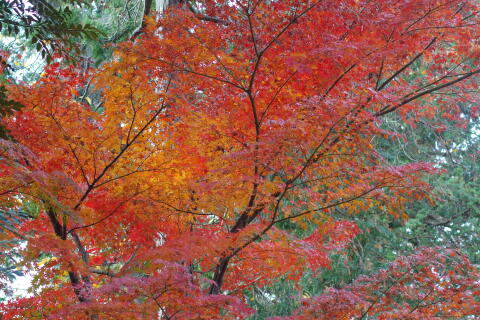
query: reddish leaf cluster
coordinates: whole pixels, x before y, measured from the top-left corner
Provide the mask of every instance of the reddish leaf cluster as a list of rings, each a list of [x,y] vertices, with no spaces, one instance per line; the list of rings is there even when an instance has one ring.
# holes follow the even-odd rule
[[[370,319],[373,315],[377,319],[396,319],[411,320],[449,318],[459,318],[480,314],[480,304],[478,300],[480,293],[479,273],[476,267],[471,264],[466,257],[453,250],[444,250],[437,248],[423,248],[411,256],[399,258],[386,269],[376,274],[359,278],[353,284],[341,289],[328,289],[320,296],[302,300],[301,307],[295,316],[287,317],[276,317],[271,320],[344,319]]]
[[[428,189],[421,176],[436,171],[429,165],[420,162],[392,168],[375,150],[375,137],[397,139],[397,133],[382,130],[382,117],[395,112],[409,125],[439,113],[462,124],[462,110],[454,104],[464,101],[469,109],[476,98],[470,92],[478,87],[478,2],[471,0],[339,0],[239,0],[231,1],[207,0],[198,2],[203,14],[172,7],[163,17],[146,19],[144,32],[133,41],[120,44],[112,61],[95,70],[51,64],[37,83],[7,86],[12,98],[26,107],[5,122],[16,143],[1,142],[1,198],[19,208],[30,202],[41,208],[38,217],[22,227],[29,238],[22,264],[35,273],[34,296],[3,305],[5,319],[45,318],[100,319],[194,319],[240,319],[251,312],[244,304],[242,290],[255,285],[268,285],[283,275],[295,280],[307,269],[327,268],[329,251],[342,249],[359,231],[351,224],[335,221],[335,213],[352,214],[370,209],[404,218],[404,207],[410,200],[423,197]],[[409,293],[405,284],[405,299],[420,297],[425,287],[443,279],[434,264],[420,272],[419,281],[408,278],[417,293]],[[356,301],[365,308],[368,298],[348,289],[327,294],[342,296],[330,304],[334,317]],[[286,222],[314,232],[303,240],[283,227]],[[364,289],[380,291],[384,282],[373,282]],[[394,311],[386,308],[377,310],[390,316]],[[457,282],[462,293],[451,297],[469,296]],[[322,296],[317,303],[324,305],[329,296]]]

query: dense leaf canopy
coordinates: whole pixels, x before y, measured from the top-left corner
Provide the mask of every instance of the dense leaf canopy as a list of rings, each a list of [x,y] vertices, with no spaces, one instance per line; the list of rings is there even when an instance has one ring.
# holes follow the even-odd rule
[[[26,239],[21,254],[21,266],[33,274],[32,295],[2,304],[3,319],[242,319],[255,313],[246,302],[247,292],[270,287],[287,280],[296,285],[330,267],[346,248],[368,231],[354,217],[371,214],[398,224],[406,220],[412,201],[433,201],[428,176],[441,173],[441,167],[421,160],[393,158],[387,145],[397,143],[420,123],[427,123],[440,135],[448,124],[467,128],[478,118],[477,95],[479,67],[477,1],[436,0],[370,1],[346,0],[222,1],[205,0],[171,7],[160,16],[145,16],[138,32],[115,48],[112,59],[95,69],[84,64],[66,65],[60,51],[37,82],[29,84],[6,84],[8,99],[25,107],[4,122],[13,140],[2,140],[0,169],[2,205],[14,211],[33,205],[37,211],[17,229]],[[400,257],[370,277],[359,277],[342,288],[326,288],[320,295],[303,299],[299,308],[284,319],[434,319],[480,314],[478,271],[459,250],[436,248],[422,248],[405,257]],[[422,219],[432,225],[446,217],[433,216]]]

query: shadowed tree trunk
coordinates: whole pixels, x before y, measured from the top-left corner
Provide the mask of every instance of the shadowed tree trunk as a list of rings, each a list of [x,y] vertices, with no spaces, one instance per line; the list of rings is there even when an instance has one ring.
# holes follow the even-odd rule
[[[133,32],[131,37],[129,39],[134,40],[142,33],[145,26],[145,17],[151,14],[153,10],[152,9],[153,0],[145,0],[144,5],[143,15],[142,22],[138,28]],[[160,13],[170,6],[175,5],[177,5],[183,3],[183,0],[156,0],[155,2],[155,6],[154,11]]]
[[[155,9],[157,12],[161,12],[167,8],[169,6],[179,4],[183,2],[182,0],[156,0],[155,5]],[[146,0],[146,2],[150,2],[147,0]]]

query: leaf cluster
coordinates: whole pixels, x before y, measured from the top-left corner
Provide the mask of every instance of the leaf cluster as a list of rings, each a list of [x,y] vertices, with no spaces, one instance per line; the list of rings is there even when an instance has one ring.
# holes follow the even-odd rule
[[[54,2],[42,0],[37,0],[29,2],[18,0],[8,0],[0,3],[0,31],[9,36],[22,36],[26,41],[26,45],[31,46],[36,49],[47,62],[51,61],[54,52],[59,50],[66,54],[67,57],[72,57],[71,50],[78,53],[79,50],[76,44],[76,40],[81,38],[94,40],[99,38],[99,30],[90,23],[81,24],[74,20],[74,10],[80,6],[88,5],[88,2],[83,0],[70,0]]]

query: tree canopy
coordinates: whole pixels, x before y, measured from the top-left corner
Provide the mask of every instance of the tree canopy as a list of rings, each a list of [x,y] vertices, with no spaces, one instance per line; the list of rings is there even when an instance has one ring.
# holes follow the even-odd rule
[[[475,195],[478,175],[475,148],[479,110],[477,96],[479,65],[477,1],[461,0],[384,0],[380,1],[334,0],[208,0],[173,3],[161,14],[152,16],[152,1],[143,2],[143,17],[132,34],[113,46],[113,57],[100,65],[67,63],[60,49],[35,83],[5,82],[5,99],[24,107],[2,121],[12,138],[0,141],[1,210],[33,210],[13,231],[0,234],[7,240],[20,234],[24,240],[19,265],[33,275],[31,295],[2,303],[3,319],[239,319],[255,316],[254,292],[291,284],[289,311],[267,315],[277,319],[431,319],[476,316],[480,314],[478,271],[461,248],[420,240],[415,224],[403,226],[412,250],[391,250],[391,262],[367,269],[364,265],[340,287],[323,286],[320,291],[300,298],[305,279],[315,279],[357,248],[364,248],[382,226],[388,224],[387,235],[396,236],[409,214],[432,229],[477,213]],[[467,200],[454,212],[439,205],[431,212],[423,203],[434,202],[442,190],[435,189],[442,170],[458,170],[449,178],[462,182]],[[19,18],[25,29],[45,27],[33,18]],[[460,145],[437,144],[452,135]],[[423,151],[435,153],[435,157],[422,158]],[[274,291],[263,298],[276,299]],[[450,187],[450,197],[460,199]]]

